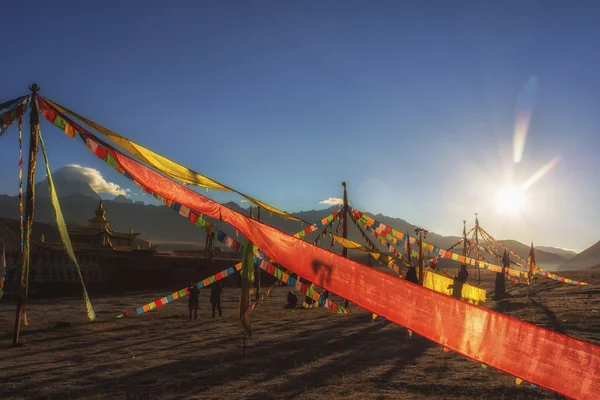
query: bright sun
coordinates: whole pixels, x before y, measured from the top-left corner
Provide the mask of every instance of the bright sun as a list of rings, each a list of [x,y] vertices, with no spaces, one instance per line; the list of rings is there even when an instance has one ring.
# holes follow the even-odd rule
[[[524,190],[513,187],[509,187],[501,191],[498,195],[497,201],[498,211],[508,213],[516,213],[523,209],[524,203]]]

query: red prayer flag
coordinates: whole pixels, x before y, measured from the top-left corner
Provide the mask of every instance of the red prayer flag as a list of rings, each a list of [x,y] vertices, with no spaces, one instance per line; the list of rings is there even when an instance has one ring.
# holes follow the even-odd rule
[[[508,316],[410,283],[379,270],[365,266],[294,237],[219,204],[163,176],[129,157],[115,151],[117,160],[133,178],[152,188],[161,196],[168,196],[180,204],[231,224],[275,262],[339,295],[370,311],[408,328],[427,339],[441,343],[454,351],[497,369],[571,398],[594,399],[600,391],[600,384],[596,378],[600,375],[600,347]],[[315,268],[315,260],[324,264],[327,268]],[[534,337],[540,340],[524,341],[522,337]],[[556,379],[555,370],[561,370],[561,379]],[[473,326],[478,328],[477,335],[473,334]],[[537,369],[530,368],[535,362]]]
[[[43,116],[48,120],[53,123],[56,117],[56,115],[53,111],[49,109],[45,109],[43,113]]]
[[[97,146],[94,153],[97,157],[103,160],[105,160],[107,155],[107,151],[102,147],[101,146]]]

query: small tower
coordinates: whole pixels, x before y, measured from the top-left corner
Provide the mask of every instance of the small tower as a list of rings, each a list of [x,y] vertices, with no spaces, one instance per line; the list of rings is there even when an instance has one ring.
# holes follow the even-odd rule
[[[107,220],[105,216],[105,211],[103,208],[103,203],[101,199],[98,206],[98,208],[95,212],[95,216],[93,219],[89,220],[89,226],[92,228],[103,229],[107,229],[108,231],[109,227],[110,221]]]

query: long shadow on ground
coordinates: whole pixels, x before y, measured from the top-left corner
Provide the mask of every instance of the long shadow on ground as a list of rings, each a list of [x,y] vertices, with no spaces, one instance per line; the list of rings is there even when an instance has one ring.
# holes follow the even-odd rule
[[[434,344],[423,339],[411,340],[409,346],[399,346],[407,341],[406,331],[396,326],[383,327],[377,323],[356,330],[357,325],[364,323],[365,315],[355,315],[341,320],[332,328],[325,330],[313,329],[309,331],[302,331],[283,340],[259,342],[248,349],[246,358],[241,356],[241,347],[230,348],[208,354],[201,353],[197,356],[179,354],[175,355],[179,360],[86,386],[76,391],[70,390],[53,392],[50,398],[70,398],[101,393],[106,396],[126,394],[127,398],[164,398],[175,393],[181,398],[188,398],[192,396],[217,397],[216,391],[224,395],[229,390],[231,395],[236,388],[243,389],[251,397],[261,398],[278,397],[294,397],[301,394],[309,387],[314,390],[326,385],[332,377],[375,367],[394,356],[395,360],[392,373],[398,373],[403,367],[412,363],[428,348]],[[97,368],[80,371],[79,381],[97,382]],[[41,389],[52,382],[44,381],[28,387],[28,397],[41,396]],[[232,343],[232,338],[228,337],[209,344],[214,348],[221,342]],[[181,345],[173,345],[159,351],[176,351]],[[379,344],[377,348],[373,348],[374,341]],[[19,394],[8,392],[7,396]],[[259,357],[261,362],[254,362]]]

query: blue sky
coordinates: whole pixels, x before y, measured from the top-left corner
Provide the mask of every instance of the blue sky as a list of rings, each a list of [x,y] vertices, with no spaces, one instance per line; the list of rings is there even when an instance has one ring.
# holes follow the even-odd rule
[[[599,3],[589,2],[518,1],[491,2],[325,1],[187,2],[94,2],[59,1],[36,4],[35,9],[15,1],[4,6],[1,30],[5,41],[1,67],[4,78],[0,102],[27,93],[27,86],[35,80],[42,88],[42,94],[154,150],[204,174],[290,212],[323,207],[319,202],[330,197],[341,197],[341,180],[348,181],[351,203],[358,208],[401,218],[443,234],[460,234],[463,219],[471,220],[478,211],[484,227],[497,237],[577,249],[585,248],[600,239],[598,210],[600,151],[600,57],[597,50]],[[106,180],[137,192],[135,187],[90,155],[80,144],[46,124],[42,126],[53,170],[70,163],[101,170]],[[536,97],[521,163],[511,161],[518,95],[533,76],[537,80]],[[499,213],[495,207],[498,190],[521,183],[557,155],[562,161],[526,191],[525,210],[515,214]],[[17,146],[15,128],[0,139],[0,193],[17,193]],[[208,195],[220,201],[240,199],[210,191]]]

